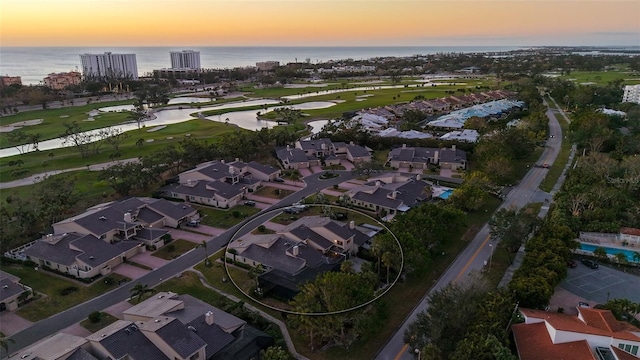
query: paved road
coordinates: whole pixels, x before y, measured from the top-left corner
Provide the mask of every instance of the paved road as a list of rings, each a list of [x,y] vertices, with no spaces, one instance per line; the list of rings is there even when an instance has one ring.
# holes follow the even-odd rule
[[[187,253],[167,264],[139,278],[91,300],[38,322],[10,337],[16,342],[9,345],[9,353],[13,353],[86,318],[92,311],[100,311],[130,297],[130,291],[138,281],[151,287],[155,287],[163,281],[179,274],[195,265],[203,260],[204,253],[196,249]],[[265,213],[273,209],[299,201],[321,189],[357,177],[346,171],[333,171],[341,176],[321,181],[318,177],[322,174],[315,174],[305,178],[306,187],[284,199],[279,203],[255,215],[246,221],[231,228],[222,234],[207,241],[208,248],[211,253],[225,246],[236,231],[246,224],[241,233],[245,233],[274,215]]]
[[[404,343],[403,336],[410,323],[415,321],[417,314],[427,309],[428,305],[426,299],[429,294],[444,287],[451,282],[465,279],[471,272],[481,270],[490,259],[495,246],[490,240],[489,227],[486,223],[471,242],[458,256],[441,276],[431,290],[420,302],[384,346],[377,354],[376,359],[387,360],[414,359],[414,354],[408,345]],[[531,202],[539,202],[545,199],[552,200],[549,194],[537,189],[549,170],[541,167],[532,167],[519,184],[509,192],[500,208],[520,208]],[[546,114],[549,119],[549,131],[554,137],[548,139],[546,146],[539,160],[540,164],[546,163],[553,164],[560,150],[562,138],[562,131],[553,111],[548,109]]]

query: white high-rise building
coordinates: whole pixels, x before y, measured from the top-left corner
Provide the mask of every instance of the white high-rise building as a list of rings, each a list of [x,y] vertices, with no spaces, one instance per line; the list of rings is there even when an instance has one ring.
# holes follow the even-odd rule
[[[138,74],[136,56],[135,54],[113,54],[110,52],[106,52],[103,54],[84,54],[80,55],[82,65],[83,75],[85,79],[90,78],[116,78],[120,79],[125,78],[136,80],[138,79]]]
[[[625,86],[624,91],[623,98],[622,102],[627,102],[636,103],[640,104],[640,84],[636,85],[629,85]]]
[[[170,51],[171,63],[171,69],[186,69],[199,70],[201,69],[200,58],[200,52],[192,50],[184,50],[180,51]]]

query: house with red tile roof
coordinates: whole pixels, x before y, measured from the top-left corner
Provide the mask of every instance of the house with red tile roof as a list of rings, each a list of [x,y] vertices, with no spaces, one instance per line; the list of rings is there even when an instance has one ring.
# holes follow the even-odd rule
[[[579,307],[577,316],[572,315],[520,308],[520,312],[525,319],[524,323],[513,325],[512,329],[519,359],[524,360],[542,359],[567,360],[579,359],[584,360],[635,360],[640,359],[640,329],[628,323],[616,320],[613,314],[608,310]]]

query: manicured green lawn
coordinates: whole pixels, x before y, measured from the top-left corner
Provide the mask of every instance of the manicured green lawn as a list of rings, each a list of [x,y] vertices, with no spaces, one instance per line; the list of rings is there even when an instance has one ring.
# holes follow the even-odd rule
[[[165,128],[154,132],[148,132],[144,129],[127,132],[130,137],[122,142],[119,149],[120,155],[119,159],[135,158],[152,154],[168,146],[177,146],[179,142],[185,139],[185,134],[191,134],[192,138],[202,139],[207,138],[211,142],[215,142],[231,132],[238,131],[235,127],[226,126],[221,123],[206,120],[194,119],[186,122],[169,125]],[[20,178],[56,169],[67,169],[85,167],[89,164],[108,163],[113,160],[109,157],[115,152],[110,146],[106,144],[100,148],[99,154],[92,153],[88,158],[82,158],[77,150],[73,147],[34,152],[0,159],[0,176],[5,182],[12,179],[11,173],[17,168],[7,165],[11,161],[21,160],[25,163],[20,167],[27,170]],[[140,139],[144,140],[142,146],[137,146],[136,142]]]
[[[105,312],[101,312],[101,317],[99,322],[95,323],[91,322],[88,318],[80,322],[80,325],[89,331],[94,333],[117,321],[117,318]]]
[[[21,278],[21,283],[33,288],[35,292],[45,294],[40,299],[33,301],[22,307],[17,312],[18,315],[30,321],[36,322],[43,319],[68,309],[78,304],[82,303],[117,287],[120,280],[130,280],[118,274],[111,274],[107,276],[113,280],[109,285],[105,283],[105,277],[96,280],[93,284],[89,285],[78,283],[50,273],[41,269],[37,271],[33,268],[20,265],[3,265],[2,270],[12,274]],[[67,295],[61,295],[62,290],[70,287],[76,287],[78,290]]]
[[[576,79],[572,80],[577,84],[586,83],[595,83],[598,85],[605,85],[616,80],[622,79],[626,85],[631,85],[640,83],[640,75],[634,75],[632,71],[628,69],[619,69],[621,70],[601,71],[572,71],[570,74],[559,77],[564,80]]]
[[[204,216],[201,221],[202,224],[218,228],[227,229],[241,222],[246,218],[258,213],[260,209],[244,205],[240,205],[236,206],[231,209],[216,209],[204,206],[192,205]]]
[[[71,123],[75,120],[84,132],[85,131],[115,125],[126,121],[128,113],[124,112],[112,113],[102,113],[94,118],[94,121],[86,121],[89,117],[88,112],[99,108],[118,105],[128,104],[132,104],[134,100],[124,100],[100,103],[95,103],[83,106],[73,106],[57,109],[46,109],[22,112],[14,115],[0,117],[0,125],[6,125],[29,120],[42,119],[42,123],[35,125],[22,127],[21,130],[28,134],[33,134],[37,133],[41,134],[41,141],[58,137],[64,130],[64,123]],[[1,148],[11,147],[16,144],[10,141],[7,133],[0,133],[0,140]]]
[[[290,190],[271,187],[262,187],[257,191],[253,193],[254,195],[275,199],[282,199],[294,193],[294,191]]]
[[[191,250],[198,245],[194,243],[186,240],[178,239],[172,241],[153,253],[153,257],[154,256],[167,260],[172,260]]]

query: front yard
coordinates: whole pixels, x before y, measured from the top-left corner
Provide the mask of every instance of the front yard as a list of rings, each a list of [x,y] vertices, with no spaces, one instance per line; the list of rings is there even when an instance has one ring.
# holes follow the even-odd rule
[[[253,193],[254,195],[259,196],[275,199],[282,199],[294,193],[294,191],[290,190],[283,189],[271,187],[262,187],[257,191]]]
[[[197,244],[185,240],[179,239],[173,241],[154,252],[153,256],[155,256],[166,260],[170,260],[174,259],[191,250],[197,246]]]
[[[90,285],[64,278],[60,276],[52,274],[42,269],[36,270],[32,267],[14,264],[8,265],[3,265],[2,270],[21,278],[21,283],[33,288],[36,294],[41,293],[40,298],[29,303],[19,308],[16,313],[27,320],[34,322],[41,320],[66,310],[74,306],[96,297],[117,287],[119,281],[123,280],[127,281],[131,280],[118,274],[113,274],[97,279]]]
[[[201,220],[201,224],[219,228],[227,229],[241,222],[246,218],[258,213],[261,209],[244,205],[240,205],[236,206],[231,209],[216,209],[209,207],[193,205],[203,216]]]

